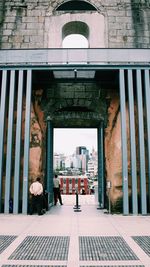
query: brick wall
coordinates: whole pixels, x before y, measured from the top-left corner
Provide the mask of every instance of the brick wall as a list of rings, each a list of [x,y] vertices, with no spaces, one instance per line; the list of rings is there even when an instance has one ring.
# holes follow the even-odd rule
[[[53,26],[49,24],[51,16],[59,16],[60,12],[54,10],[63,1],[43,0],[0,0],[0,48],[4,49],[19,48],[47,48],[49,45],[48,39],[53,37],[49,36],[49,28]],[[150,4],[149,0],[122,0],[124,1],[116,0],[96,0],[90,2],[97,8],[97,12],[105,16],[105,35],[107,40],[106,47],[142,48],[150,48]]]

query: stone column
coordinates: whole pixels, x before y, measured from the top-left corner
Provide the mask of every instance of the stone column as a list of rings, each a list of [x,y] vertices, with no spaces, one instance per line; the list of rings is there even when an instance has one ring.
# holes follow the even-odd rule
[[[100,208],[104,208],[104,131],[103,120],[102,122],[101,120],[100,125],[98,128],[98,199]]]
[[[48,115],[47,122],[47,185],[48,197],[48,201],[49,205],[52,205],[53,203],[53,128],[51,119]]]
[[[27,76],[26,93],[26,102],[25,121],[25,130],[24,149],[24,160],[23,167],[24,165],[23,172],[23,188],[22,205],[22,212],[23,214],[27,214],[28,208],[28,190],[29,172],[29,157],[30,139],[30,126],[31,108],[31,99],[32,81],[32,70],[28,70],[27,72]]]

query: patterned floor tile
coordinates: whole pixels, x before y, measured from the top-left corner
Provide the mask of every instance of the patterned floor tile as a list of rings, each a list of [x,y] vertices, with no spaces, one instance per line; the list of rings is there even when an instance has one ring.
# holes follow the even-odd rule
[[[2,235],[0,235],[0,253],[1,253],[15,240],[17,236]]]
[[[70,238],[67,236],[27,236],[22,242],[9,258],[9,259],[18,260],[67,260],[68,256],[69,242]]]
[[[137,244],[141,247],[146,254],[150,257],[150,236],[134,236],[132,237]]]
[[[107,260],[138,260],[137,256],[134,253],[122,237],[116,236],[107,236],[103,237],[91,236],[82,236],[80,237],[79,238],[79,242],[80,260]]]

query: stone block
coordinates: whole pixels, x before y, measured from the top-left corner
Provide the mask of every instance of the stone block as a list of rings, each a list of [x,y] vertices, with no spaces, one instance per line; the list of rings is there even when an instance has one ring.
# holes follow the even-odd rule
[[[3,36],[2,38],[2,42],[8,42],[9,37],[7,36]]]
[[[12,46],[13,49],[20,49],[21,48],[21,44],[19,43],[13,43]]]
[[[29,42],[30,38],[30,36],[24,36],[24,41],[25,43]]]
[[[27,16],[29,17],[24,17],[22,18],[22,22],[29,23],[38,23],[38,17],[32,17],[34,16],[31,17]]]
[[[34,10],[36,9],[32,10],[28,10],[27,12],[27,16],[34,17],[46,16],[45,15],[45,10],[42,9],[38,10]]]
[[[45,17],[41,16],[38,17],[38,22],[40,23],[44,23],[45,19]]]
[[[21,31],[22,35],[26,36],[27,35],[28,36],[37,35],[37,29],[25,29]]]
[[[38,36],[30,36],[30,42],[32,43],[36,43],[37,41],[37,43],[42,40],[42,37]]]
[[[13,23],[7,23],[6,26],[7,29],[14,29],[15,24]]]
[[[132,17],[133,12],[131,11],[133,10],[127,10],[126,13],[127,18],[128,17]]]
[[[27,29],[31,29],[30,30],[34,29],[38,29],[38,27],[37,23],[27,23]]]
[[[5,19],[5,23],[15,23],[15,16],[6,16]]]
[[[109,35],[112,36],[116,36],[116,35],[118,31],[119,30],[111,29],[109,31]]]
[[[109,16],[108,19],[109,23],[113,23],[116,22],[116,16]]]
[[[114,10],[111,9],[107,10],[107,13],[108,17],[116,17],[117,15],[117,10]]]
[[[129,23],[130,19],[129,17],[116,17],[116,22],[123,24]],[[132,17],[131,20],[132,22]]]
[[[1,46],[2,49],[11,49],[12,48],[12,44],[7,42],[3,42]]]
[[[29,49],[29,43],[23,43],[22,45],[21,43],[21,48],[24,49]]]
[[[4,29],[3,32],[4,37],[6,34],[6,36],[10,36],[12,34],[12,30]]]
[[[127,31],[129,28],[129,30],[133,29],[133,26],[132,21],[131,23],[127,23],[126,26]]]

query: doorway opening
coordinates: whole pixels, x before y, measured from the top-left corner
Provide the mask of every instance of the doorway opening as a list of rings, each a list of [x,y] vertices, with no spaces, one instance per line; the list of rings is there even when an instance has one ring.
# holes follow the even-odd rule
[[[103,152],[100,150],[104,148],[103,144],[97,145],[102,141],[98,139],[99,133],[98,128],[53,128],[53,138],[48,133],[47,138],[47,169],[53,170],[50,174],[57,174],[60,180],[60,185],[62,197],[65,204],[73,204],[75,200],[75,193],[77,192],[80,197],[80,201],[82,201],[82,204],[89,204],[98,205],[104,197],[105,192],[104,188],[104,171],[103,172],[103,176],[101,175],[102,171],[101,168],[104,170],[104,167],[102,164],[102,160],[101,155],[104,155],[104,150]],[[51,137],[53,140],[53,149],[49,151],[48,147],[50,142]],[[52,182],[47,181],[48,186],[52,186]],[[49,179],[53,179],[48,174]],[[52,188],[48,191],[52,192]]]

